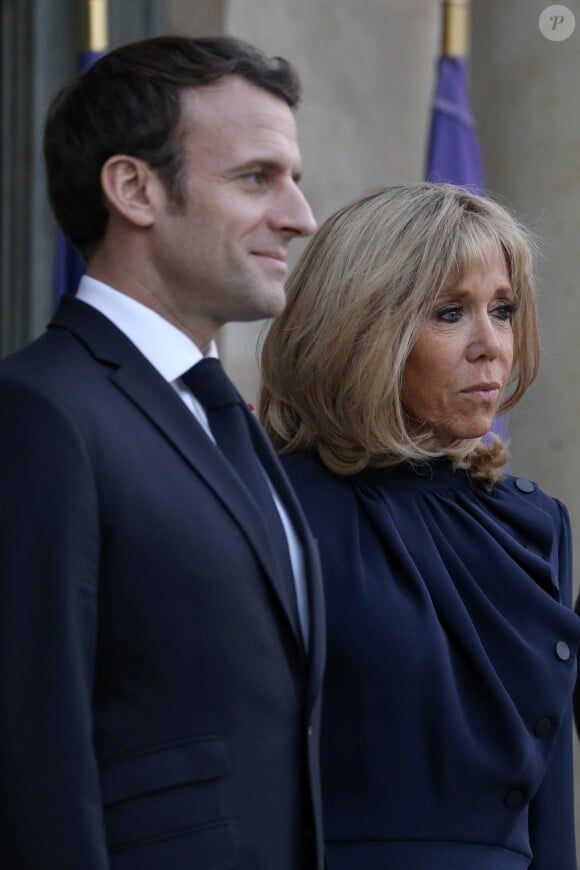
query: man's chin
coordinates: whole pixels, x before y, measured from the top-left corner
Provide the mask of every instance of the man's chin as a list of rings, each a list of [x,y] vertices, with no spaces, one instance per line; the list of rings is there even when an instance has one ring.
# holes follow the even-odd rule
[[[279,283],[266,288],[264,293],[260,301],[260,307],[262,311],[260,318],[267,319],[279,316],[285,309],[287,301],[283,283]]]
[[[268,320],[277,317],[283,312],[286,305],[286,296],[283,287],[279,287],[249,299],[243,304],[231,310],[225,321],[226,322],[249,322],[263,320]]]

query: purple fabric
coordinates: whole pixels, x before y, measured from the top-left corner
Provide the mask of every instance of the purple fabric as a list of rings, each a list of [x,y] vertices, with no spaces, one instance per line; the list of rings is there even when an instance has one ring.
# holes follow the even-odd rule
[[[437,85],[434,97],[428,151],[426,177],[429,182],[446,182],[465,187],[475,193],[484,194],[484,176],[481,154],[467,93],[467,58],[451,58],[443,56],[439,59]],[[507,440],[507,427],[505,417],[499,417],[493,422],[492,431],[504,440]]]
[[[86,265],[83,259],[76,249],[70,244],[59,227],[57,233],[56,246],[55,269],[54,297],[56,306],[63,295],[68,294],[75,295],[80,279],[86,270]],[[79,56],[77,64],[77,72],[82,73],[101,57],[103,53],[87,51],[83,51]]]
[[[467,95],[467,59],[442,57],[439,61],[438,80],[433,106],[427,164],[427,180],[434,182],[447,182],[467,187],[474,192],[483,192],[484,185],[482,159]]]

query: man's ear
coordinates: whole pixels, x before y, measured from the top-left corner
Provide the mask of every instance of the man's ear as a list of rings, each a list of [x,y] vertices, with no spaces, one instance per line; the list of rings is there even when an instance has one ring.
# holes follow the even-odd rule
[[[101,171],[101,186],[109,208],[115,211],[137,227],[148,227],[154,223],[156,210],[160,205],[161,183],[157,176],[149,166],[138,158],[127,155],[113,155],[104,164]]]

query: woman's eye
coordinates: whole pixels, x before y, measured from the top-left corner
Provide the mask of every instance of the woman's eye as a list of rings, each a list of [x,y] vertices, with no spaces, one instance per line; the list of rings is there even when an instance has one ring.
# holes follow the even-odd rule
[[[461,306],[447,306],[441,309],[436,312],[436,319],[443,322],[450,323],[455,323],[460,319],[461,313]]]
[[[499,304],[494,310],[493,313],[495,317],[502,321],[507,322],[511,320],[516,309],[516,305],[514,303],[507,302]]]

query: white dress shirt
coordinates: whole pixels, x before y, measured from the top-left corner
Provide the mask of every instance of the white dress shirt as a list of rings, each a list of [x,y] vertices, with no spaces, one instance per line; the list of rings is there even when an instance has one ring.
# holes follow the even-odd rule
[[[153,310],[130,297],[95,279],[85,275],[81,280],[77,294],[77,298],[98,310],[126,335],[149,362],[174,389],[210,438],[215,443],[204,408],[181,379],[182,375],[205,356],[193,341],[184,333]],[[309,618],[303,549],[292,523],[270,480],[266,476],[286,534],[295,583],[299,616],[305,644],[308,645]],[[218,357],[216,343],[211,341],[206,356]]]

